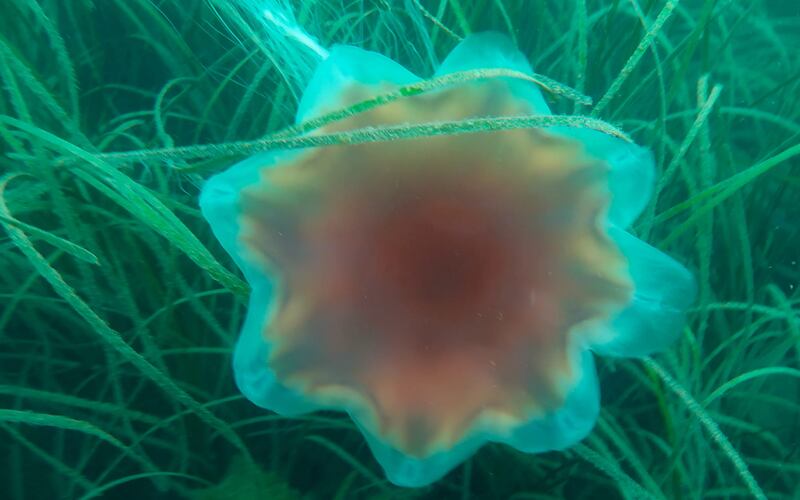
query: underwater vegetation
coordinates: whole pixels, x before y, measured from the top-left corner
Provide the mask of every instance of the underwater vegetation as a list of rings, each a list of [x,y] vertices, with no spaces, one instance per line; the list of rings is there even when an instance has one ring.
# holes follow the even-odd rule
[[[2,498],[370,499],[375,498],[797,498],[800,475],[800,101],[800,8],[794,2],[713,0],[269,1],[103,1],[7,0],[0,5],[0,437]]]

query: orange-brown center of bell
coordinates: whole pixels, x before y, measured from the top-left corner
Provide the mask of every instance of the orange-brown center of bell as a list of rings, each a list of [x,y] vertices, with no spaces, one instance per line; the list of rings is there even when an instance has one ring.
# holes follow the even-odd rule
[[[291,164],[265,170],[263,182],[243,197],[243,238],[252,255],[277,281],[276,308],[265,327],[264,338],[274,346],[268,365],[283,382],[325,406],[344,407],[366,419],[365,424],[405,453],[422,456],[456,442],[477,425],[499,430],[559,405],[576,375],[572,365],[573,327],[607,315],[613,306],[625,302],[631,290],[621,257],[603,232],[601,218],[607,203],[605,166],[584,157],[579,148],[536,131],[509,131],[336,147],[307,152]],[[373,118],[384,124],[418,109],[412,101]]]
[[[364,274],[377,301],[395,305],[395,316],[410,316],[430,325],[449,326],[451,330],[477,311],[487,308],[490,298],[497,295],[509,263],[509,248],[497,239],[497,232],[493,227],[492,214],[487,214],[474,203],[478,200],[461,199],[455,194],[437,196],[433,191],[404,202],[383,217],[385,226],[372,228],[367,238],[372,244],[362,246],[366,265]]]
[[[373,330],[382,331],[384,336],[396,335],[398,339],[389,339],[395,354],[409,348],[416,357],[439,357],[456,343],[474,342],[486,346],[501,343],[501,330],[487,327],[486,322],[513,321],[520,304],[542,278],[535,273],[546,258],[533,263],[528,257],[535,252],[543,258],[550,246],[546,240],[537,243],[529,239],[529,234],[518,230],[521,200],[509,199],[509,186],[492,186],[478,175],[466,182],[469,174],[457,185],[448,184],[448,179],[431,179],[424,176],[385,186],[370,186],[366,196],[348,195],[348,204],[356,201],[362,208],[345,215],[333,208],[330,217],[357,228],[336,257],[340,264],[352,256],[353,268],[340,267],[334,274],[337,280],[350,281],[355,288],[348,295],[358,301],[348,307],[362,309],[362,319]],[[336,293],[329,299],[340,306],[345,297]],[[409,342],[415,336],[418,342]]]

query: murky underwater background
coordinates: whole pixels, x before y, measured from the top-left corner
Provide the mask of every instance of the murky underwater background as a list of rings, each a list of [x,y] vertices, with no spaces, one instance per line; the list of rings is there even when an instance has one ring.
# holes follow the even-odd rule
[[[0,5],[0,475],[0,498],[311,499],[800,498],[800,86],[800,3],[787,0],[440,0],[267,2],[210,0],[1,0]],[[293,29],[300,27],[323,48],[341,42],[380,52],[427,78],[457,42],[470,33],[493,30],[510,35],[538,72],[591,98],[593,105],[548,95],[553,113],[593,116],[626,132],[654,152],[658,170],[657,195],[632,228],[636,235],[675,257],[697,276],[699,296],[680,341],[666,352],[644,360],[598,358],[602,396],[601,417],[590,437],[566,451],[527,456],[502,445],[489,445],[442,480],[419,490],[389,484],[349,418],[330,411],[286,419],[256,407],[242,397],[232,380],[231,352],[245,313],[247,286],[199,213],[198,193],[204,179],[270,144],[262,140],[292,124],[299,98],[319,56]],[[263,10],[294,14],[277,23]]]

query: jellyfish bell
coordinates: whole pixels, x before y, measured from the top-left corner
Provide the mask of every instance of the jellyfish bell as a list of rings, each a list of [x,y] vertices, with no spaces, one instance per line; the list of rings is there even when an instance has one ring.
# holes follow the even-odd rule
[[[645,205],[654,173],[651,156],[643,149],[592,129],[553,128],[490,131],[264,153],[243,161],[206,182],[200,201],[203,213],[252,286],[247,317],[235,351],[236,380],[243,393],[255,404],[288,416],[321,409],[348,411],[392,483],[417,487],[437,480],[487,442],[501,442],[530,453],[567,448],[591,430],[599,410],[599,391],[591,350],[616,356],[643,355],[666,346],[677,335],[694,292],[692,278],[681,265],[623,230]],[[531,82],[504,79],[464,82],[429,93],[405,97],[325,125],[322,133],[491,116],[550,114],[540,91]],[[297,120],[306,121],[420,80],[385,56],[353,47],[336,46],[316,70],[300,103]],[[502,35],[484,34],[467,37],[443,62],[436,76],[470,69],[503,68],[533,74],[523,55]]]

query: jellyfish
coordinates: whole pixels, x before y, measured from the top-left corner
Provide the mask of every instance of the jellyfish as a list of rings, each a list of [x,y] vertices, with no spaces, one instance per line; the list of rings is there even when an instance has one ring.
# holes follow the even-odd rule
[[[488,442],[503,443],[528,454],[568,448],[589,434],[599,414],[599,387],[593,355],[639,357],[664,349],[679,335],[695,290],[692,276],[681,264],[626,231],[647,203],[654,179],[653,158],[647,149],[591,128],[550,127],[489,131],[259,153],[208,179],[201,193],[200,206],[213,231],[251,285],[248,310],[234,353],[235,379],[242,393],[255,404],[288,417],[325,409],[348,413],[391,482],[403,486],[420,487],[438,480]],[[505,77],[457,83],[376,106],[321,127],[320,133],[497,116],[548,115],[551,110],[533,82]],[[422,80],[384,55],[351,46],[334,46],[316,69],[299,103],[296,119],[298,124]],[[524,55],[503,34],[483,33],[464,38],[443,61],[434,77],[474,69],[503,68],[534,75]]]

